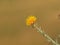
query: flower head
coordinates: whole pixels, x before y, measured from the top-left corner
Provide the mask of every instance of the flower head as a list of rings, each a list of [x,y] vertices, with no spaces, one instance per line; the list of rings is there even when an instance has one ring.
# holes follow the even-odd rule
[[[26,21],[26,25],[29,26],[33,24],[34,24],[35,20],[36,22],[36,17],[34,16],[30,16],[28,17],[27,17]]]

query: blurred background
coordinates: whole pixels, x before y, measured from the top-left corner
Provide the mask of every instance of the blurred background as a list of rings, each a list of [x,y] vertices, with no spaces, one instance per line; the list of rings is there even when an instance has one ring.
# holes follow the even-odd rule
[[[41,34],[37,32],[37,30],[31,27],[26,26],[25,21],[26,17],[30,15],[38,16],[37,17],[37,21],[38,25],[42,27],[43,30],[55,40],[57,37],[60,42],[60,38],[58,36],[60,33],[60,15],[59,17],[60,11],[60,0],[0,0],[0,45],[52,45],[52,43],[47,41]]]

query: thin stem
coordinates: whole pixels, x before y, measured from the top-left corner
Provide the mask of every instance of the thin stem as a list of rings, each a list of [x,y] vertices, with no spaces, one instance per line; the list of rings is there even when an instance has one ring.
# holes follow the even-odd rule
[[[55,45],[60,45],[60,44],[56,43],[56,41],[55,41],[48,35],[40,28],[38,28],[34,23],[34,26],[44,37]]]

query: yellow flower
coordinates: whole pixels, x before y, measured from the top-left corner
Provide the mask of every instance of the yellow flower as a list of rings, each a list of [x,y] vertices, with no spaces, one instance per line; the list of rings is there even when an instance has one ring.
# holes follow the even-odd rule
[[[26,25],[29,26],[33,24],[34,24],[35,20],[36,22],[36,17],[34,16],[29,16],[26,20]]]

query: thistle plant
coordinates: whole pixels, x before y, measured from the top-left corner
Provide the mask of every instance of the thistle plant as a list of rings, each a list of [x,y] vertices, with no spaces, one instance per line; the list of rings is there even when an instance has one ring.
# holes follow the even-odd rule
[[[38,18],[34,16],[30,16],[28,17],[27,17],[26,21],[26,25],[29,26],[34,26],[32,27],[36,28],[36,29],[40,34],[41,32],[41,36],[42,34],[44,38],[45,37],[47,40],[47,41],[52,42],[52,44],[56,45],[60,45],[57,41],[54,40],[42,30],[41,27],[39,29],[38,27],[35,23],[37,19]]]

